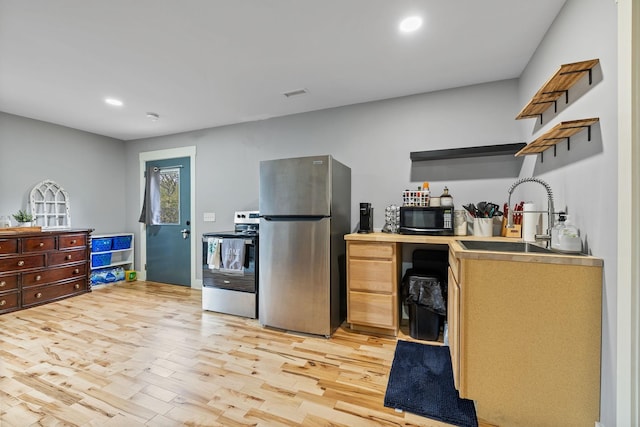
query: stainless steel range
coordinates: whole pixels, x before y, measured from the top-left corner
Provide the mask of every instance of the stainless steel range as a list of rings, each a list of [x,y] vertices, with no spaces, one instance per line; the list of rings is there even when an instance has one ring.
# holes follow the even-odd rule
[[[259,216],[258,211],[240,211],[235,213],[234,220],[234,231],[205,233],[202,238],[203,252],[203,273],[202,306],[204,310],[212,311],[252,318],[258,318],[258,240]]]

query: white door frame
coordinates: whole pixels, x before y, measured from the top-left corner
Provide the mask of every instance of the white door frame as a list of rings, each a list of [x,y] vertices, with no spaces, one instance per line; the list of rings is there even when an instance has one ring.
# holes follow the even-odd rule
[[[190,280],[192,288],[197,287],[196,274],[196,240],[194,236],[197,236],[195,216],[195,190],[196,148],[195,146],[182,147],[139,153],[140,189],[140,210],[142,209],[144,198],[144,191],[146,183],[145,174],[146,162],[173,158],[186,157],[190,157],[190,205],[191,209],[190,220]],[[140,280],[146,280],[146,268],[147,256],[146,249],[147,245],[146,238],[146,225],[141,223],[140,226],[140,244],[141,264],[142,270],[140,276]]]
[[[620,426],[640,426],[640,410],[637,405],[640,398],[640,268],[637,263],[640,256],[640,165],[640,124],[636,121],[640,113],[640,12],[640,4],[635,0],[618,0],[618,7],[618,212],[617,251],[618,255],[617,274],[617,301],[616,396],[616,424]]]

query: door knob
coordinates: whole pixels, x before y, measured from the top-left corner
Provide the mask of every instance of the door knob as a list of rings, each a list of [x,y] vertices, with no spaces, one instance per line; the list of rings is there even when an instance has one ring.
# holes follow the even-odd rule
[[[185,229],[181,230],[181,231],[183,239],[187,239],[189,237],[190,231],[189,229]]]

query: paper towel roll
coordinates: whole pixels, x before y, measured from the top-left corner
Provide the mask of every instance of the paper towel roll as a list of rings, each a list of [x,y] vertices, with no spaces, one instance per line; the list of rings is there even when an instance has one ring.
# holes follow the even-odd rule
[[[539,212],[530,212],[533,211],[537,211],[535,204],[531,202],[528,202],[523,205],[523,214],[522,237],[524,241],[531,242],[535,242],[535,236],[537,233],[537,227],[539,219]]]

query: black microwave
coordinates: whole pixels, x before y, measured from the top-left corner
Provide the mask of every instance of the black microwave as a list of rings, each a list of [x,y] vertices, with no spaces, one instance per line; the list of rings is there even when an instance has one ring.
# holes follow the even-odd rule
[[[432,235],[453,235],[453,216],[454,208],[450,206],[448,207],[428,207],[406,206],[400,208],[400,215],[399,232],[403,234]]]

